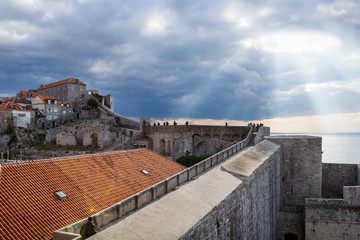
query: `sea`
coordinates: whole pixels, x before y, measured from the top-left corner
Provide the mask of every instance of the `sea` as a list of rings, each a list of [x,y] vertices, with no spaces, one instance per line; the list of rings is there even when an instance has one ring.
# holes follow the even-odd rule
[[[322,137],[322,149],[323,153],[322,158],[322,162],[327,163],[341,163],[356,164],[360,164],[360,133],[356,132],[357,133],[271,133],[272,136],[279,135],[306,135],[317,136]]]

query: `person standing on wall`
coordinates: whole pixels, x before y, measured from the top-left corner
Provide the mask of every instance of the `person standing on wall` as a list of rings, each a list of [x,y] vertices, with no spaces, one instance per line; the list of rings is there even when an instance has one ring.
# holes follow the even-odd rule
[[[93,222],[93,218],[91,217],[89,217],[88,220],[88,222],[86,223],[81,227],[80,234],[82,237],[82,239],[85,239],[95,234],[96,234],[96,228]]]

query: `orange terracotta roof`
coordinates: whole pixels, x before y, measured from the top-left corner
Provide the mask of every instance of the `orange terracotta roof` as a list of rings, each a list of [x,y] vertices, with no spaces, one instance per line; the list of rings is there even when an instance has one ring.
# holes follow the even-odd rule
[[[52,96],[47,95],[42,93],[33,93],[33,97],[36,98],[34,97],[39,97],[45,104],[47,101],[48,100],[56,100],[56,98]]]
[[[65,104],[63,105],[69,104],[69,107],[73,107],[73,106],[70,102],[66,101],[62,101],[58,100],[57,103],[58,104]]]
[[[76,156],[23,163],[0,165],[0,239],[4,240],[11,239],[51,239],[53,231],[90,216],[159,182],[187,168],[181,165],[147,149],[136,150],[115,152],[99,154]],[[64,200],[57,199],[52,193],[62,190],[69,197]],[[140,170],[146,170],[150,175],[144,175]]]
[[[40,90],[45,89],[47,88],[56,86],[64,84],[69,83],[77,84],[77,80],[79,85],[82,85],[86,86],[86,84],[82,82],[77,79],[73,78],[69,78],[64,80],[63,80],[48,84],[42,86],[37,89],[37,91]]]
[[[16,97],[4,97],[0,99],[4,102],[8,102],[11,101]]]
[[[0,104],[0,109],[11,110],[21,110],[23,107],[20,105],[14,102],[7,102],[5,103],[1,105]]]
[[[27,91],[21,90],[20,93],[21,93],[26,97],[28,98],[29,97],[31,96],[29,95],[33,93],[29,91]]]

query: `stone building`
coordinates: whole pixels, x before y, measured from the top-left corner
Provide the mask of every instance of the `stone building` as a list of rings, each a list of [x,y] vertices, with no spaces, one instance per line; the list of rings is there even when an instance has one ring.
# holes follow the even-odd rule
[[[41,86],[35,91],[39,93],[43,93],[47,95],[54,96],[56,99],[60,100],[72,102],[76,100],[77,99],[81,98],[86,94],[87,94],[86,88],[86,84],[74,78],[70,78],[63,80],[44,85]]]
[[[7,129],[12,128],[21,127],[25,128],[34,123],[34,112],[30,110],[29,112],[26,107],[14,102],[7,102],[0,105],[0,134],[5,132]]]
[[[33,109],[37,109],[39,112],[45,116],[46,121],[52,121],[54,122],[54,126],[57,126],[67,119],[69,119],[73,112],[73,108],[71,103],[66,101],[60,101],[55,98],[55,97],[44,94],[34,93],[31,101],[32,107]],[[56,120],[58,122],[55,124]]]

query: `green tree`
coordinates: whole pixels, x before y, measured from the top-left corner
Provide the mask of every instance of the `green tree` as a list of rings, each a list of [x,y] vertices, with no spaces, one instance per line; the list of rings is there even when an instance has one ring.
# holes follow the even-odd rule
[[[187,156],[182,156],[175,161],[187,167],[190,167],[211,156],[212,155],[193,156],[195,155],[185,155]]]
[[[90,98],[89,100],[88,98],[87,105],[93,107],[97,107],[98,106],[98,102],[97,99],[93,98]]]

